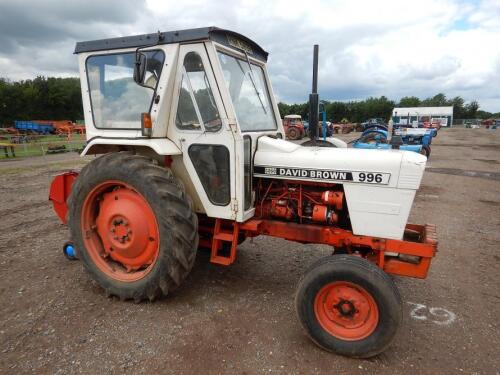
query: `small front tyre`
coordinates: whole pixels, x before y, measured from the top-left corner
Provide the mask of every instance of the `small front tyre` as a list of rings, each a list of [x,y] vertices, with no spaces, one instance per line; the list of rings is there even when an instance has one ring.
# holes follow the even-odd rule
[[[347,255],[336,255],[322,258],[310,267],[299,282],[295,300],[298,318],[308,334],[315,343],[326,350],[350,357],[365,358],[375,356],[383,351],[389,346],[397,331],[402,319],[402,303],[397,289],[393,281],[387,274],[365,259]]]

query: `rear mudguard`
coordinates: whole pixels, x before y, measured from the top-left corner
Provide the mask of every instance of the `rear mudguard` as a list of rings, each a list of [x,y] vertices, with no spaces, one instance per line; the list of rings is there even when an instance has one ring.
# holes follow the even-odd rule
[[[69,171],[64,173],[57,175],[53,180],[50,187],[49,196],[49,200],[52,201],[53,206],[54,210],[59,218],[63,224],[67,224],[67,216],[68,210],[67,201],[71,193],[72,186],[77,177],[78,177],[79,173],[75,171]]]

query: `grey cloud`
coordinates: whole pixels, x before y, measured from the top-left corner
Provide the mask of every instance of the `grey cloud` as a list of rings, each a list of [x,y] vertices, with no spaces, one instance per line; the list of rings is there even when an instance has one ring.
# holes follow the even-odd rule
[[[252,9],[233,0],[193,4],[165,1],[162,5],[168,9],[148,9],[144,1],[95,0],[83,1],[28,1],[0,0],[0,76],[6,75],[14,79],[33,77],[40,74],[59,75],[77,74],[76,58],[72,55],[75,41],[87,40],[149,32],[215,25],[237,31],[253,39],[270,53],[268,66],[275,93],[279,99],[288,102],[301,102],[306,100],[311,88],[312,44],[320,43],[320,73],[319,91],[323,98],[331,100],[345,100],[384,95],[395,100],[408,94],[426,97],[443,90],[448,96],[461,95],[468,100],[486,98],[493,104],[492,92],[497,92],[500,85],[499,68],[478,77],[461,77],[461,61],[453,56],[433,56],[397,67],[390,64],[392,36],[390,32],[405,33],[405,22],[396,20],[390,27],[373,21],[365,25],[355,21],[345,26],[328,25],[329,15],[318,11],[315,19],[300,15],[288,20],[275,13],[271,2],[261,2]],[[382,40],[389,46],[387,54],[373,53],[365,57],[358,55]],[[408,45],[410,58],[417,59]]]
[[[22,47],[47,47],[52,43],[67,40],[78,40],[109,36],[117,31],[113,26],[132,23],[138,18],[137,9],[143,10],[144,2],[114,0],[108,1],[89,0],[84,2],[64,1],[51,1],[2,1],[0,8],[0,53],[5,55],[14,53]]]

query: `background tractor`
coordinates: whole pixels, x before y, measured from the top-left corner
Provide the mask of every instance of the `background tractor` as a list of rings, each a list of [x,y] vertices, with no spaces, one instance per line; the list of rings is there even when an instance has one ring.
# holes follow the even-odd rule
[[[283,125],[287,139],[294,140],[298,140],[302,139],[305,135],[305,128],[300,115],[286,115],[283,120]]]
[[[99,154],[80,171],[61,174],[51,184],[50,197],[61,220],[69,225],[71,242],[65,245],[66,252],[81,259],[86,269],[107,294],[140,302],[168,295],[181,285],[193,267],[198,248],[210,248],[210,262],[226,266],[235,262],[238,244],[250,237],[268,235],[302,243],[331,245],[335,253],[310,266],[299,283],[295,300],[299,320],[312,340],[324,349],[349,356],[369,357],[384,351],[391,342],[402,320],[401,298],[389,274],[425,278],[437,247],[435,226],[407,224],[408,216],[425,168],[426,158],[421,155],[402,151],[384,152],[317,146],[316,141],[318,119],[317,72],[317,47],[309,118],[312,146],[307,147],[287,141],[266,67],[268,53],[249,38],[231,31],[209,27],[77,43],[87,142],[82,155]]]
[[[398,148],[402,150],[416,152],[424,155],[429,159],[431,152],[431,148],[432,138],[437,135],[437,129],[414,128],[404,127],[394,127],[390,137],[387,125],[374,124],[367,127],[359,138],[353,141],[353,147],[360,149],[370,149],[387,150],[392,148],[391,141],[391,136],[397,136],[401,143]]]

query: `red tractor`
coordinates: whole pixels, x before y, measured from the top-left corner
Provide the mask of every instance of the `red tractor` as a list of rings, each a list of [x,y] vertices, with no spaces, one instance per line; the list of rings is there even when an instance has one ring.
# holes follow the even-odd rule
[[[291,140],[298,140],[302,139],[305,135],[305,129],[300,115],[286,115],[283,120],[283,126],[285,130],[286,137]]]

